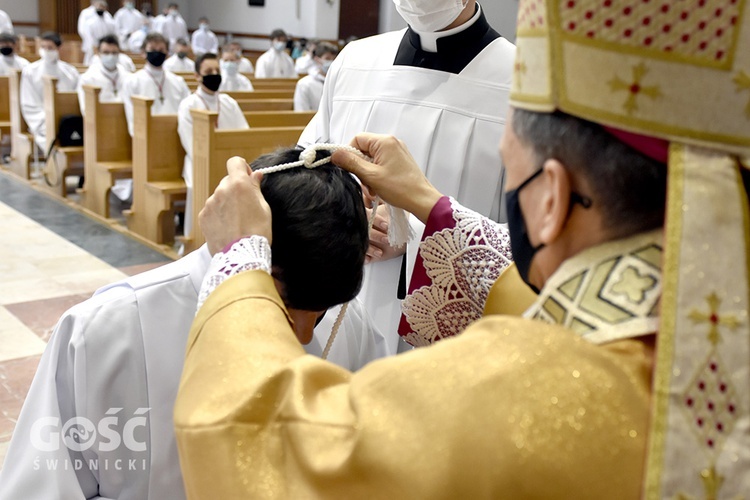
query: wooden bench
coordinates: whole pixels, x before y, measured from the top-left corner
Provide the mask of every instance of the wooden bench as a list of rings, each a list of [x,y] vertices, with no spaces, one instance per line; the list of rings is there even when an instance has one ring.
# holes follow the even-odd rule
[[[285,127],[257,128],[245,130],[216,130],[218,117],[217,113],[199,109],[191,110],[194,122],[193,137],[193,179],[194,183],[193,194],[193,233],[191,238],[185,240],[185,252],[191,251],[199,247],[206,241],[198,222],[198,216],[206,201],[226,174],[226,161],[233,156],[241,156],[251,162],[260,155],[272,152],[281,147],[294,147],[304,127]]]
[[[84,85],[86,111],[84,122],[85,132],[84,157],[85,184],[81,192],[82,204],[91,211],[105,218],[110,218],[109,195],[116,180],[132,178],[132,144],[122,103],[100,103],[100,87]]]
[[[77,92],[73,91],[57,92],[58,78],[47,75],[44,78],[44,102],[47,148],[58,135],[58,128],[61,118],[66,115],[81,115]],[[42,182],[43,186],[49,189],[52,193],[63,197],[67,197],[67,189],[65,179],[69,176],[84,176],[84,146],[61,147],[57,145],[47,161],[48,163],[52,162],[60,174],[59,185],[55,186],[48,186],[46,182]]]
[[[132,98],[134,111],[133,164],[133,199],[132,210],[125,211],[128,229],[158,244],[172,244],[175,234],[174,213],[174,203],[186,200],[186,189],[182,174],[185,153],[179,138],[177,128],[177,115],[151,115],[152,99],[135,96]]]
[[[241,100],[237,101],[240,107],[243,112],[256,111],[292,111],[294,106],[293,99],[252,99],[250,100]]]
[[[11,157],[10,170],[17,175],[25,179],[30,179],[31,173],[30,165],[34,150],[35,142],[32,134],[30,133],[21,113],[20,96],[20,86],[21,72],[15,69],[11,69],[9,79],[10,110],[11,132]]]
[[[0,78],[0,140],[6,136],[10,136],[11,130],[10,103],[10,86],[9,77],[5,76]]]
[[[244,113],[246,121],[251,128],[272,127],[306,127],[315,114],[315,111],[304,111],[300,112],[290,111],[253,111]]]
[[[243,100],[274,99],[294,99],[294,90],[280,90],[276,89],[262,90],[256,90],[252,91],[231,91],[223,92],[238,101]]]

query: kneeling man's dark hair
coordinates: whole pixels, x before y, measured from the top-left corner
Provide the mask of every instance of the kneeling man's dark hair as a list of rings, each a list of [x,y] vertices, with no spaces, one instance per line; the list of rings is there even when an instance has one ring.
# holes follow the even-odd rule
[[[358,293],[362,285],[364,270],[364,261],[369,240],[367,219],[360,186],[351,175],[331,164],[312,169],[297,168],[264,176],[261,189],[271,209],[273,219],[272,262],[274,275],[284,286],[283,298],[288,307],[304,310],[319,311],[352,300]],[[261,156],[251,164],[253,170],[299,160],[301,149],[283,149],[271,154]],[[318,152],[317,161],[330,155],[326,152]]]

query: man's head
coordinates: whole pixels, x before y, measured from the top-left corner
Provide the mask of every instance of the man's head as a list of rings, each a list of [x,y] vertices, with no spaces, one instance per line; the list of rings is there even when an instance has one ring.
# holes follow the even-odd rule
[[[298,336],[303,342],[310,340],[315,322],[330,307],[352,300],[360,290],[363,278],[363,266],[368,243],[367,220],[360,187],[353,177],[339,168],[329,164],[314,169],[298,168],[264,176],[261,186],[262,192],[271,209],[273,220],[272,262],[274,278],[287,307],[298,312],[293,315]],[[258,158],[251,165],[253,170],[299,160],[301,149],[285,149]],[[318,152],[318,160],[328,156],[328,152]]]
[[[147,60],[150,65],[154,67],[161,67],[168,54],[169,48],[169,43],[164,36],[158,33],[149,33],[145,38],[142,48],[146,55]]]
[[[560,112],[548,114],[515,109],[511,111],[501,146],[506,172],[508,214],[514,258],[522,275],[527,274],[529,283],[540,289],[548,277],[567,259],[585,249],[607,241],[626,237],[662,226],[664,220],[667,170],[664,165],[625,145],[598,125]]]
[[[222,51],[220,65],[222,73],[226,74],[228,76],[234,76],[238,74],[239,70],[239,62],[240,58],[237,53],[235,48],[231,44],[224,47]]]
[[[46,32],[41,35],[39,44],[40,56],[46,63],[56,63],[59,59],[59,48],[62,44],[62,41],[58,33],[54,32]]]
[[[111,71],[117,68],[120,51],[118,39],[112,35],[107,35],[100,39],[97,49],[102,65],[107,69]]]
[[[208,30],[210,26],[210,23],[208,18],[204,16],[204,17],[199,18],[199,28],[204,30]]]
[[[5,56],[11,56],[16,49],[17,41],[17,37],[11,33],[4,32],[0,34],[0,53]]]
[[[221,84],[222,79],[221,78],[219,61],[217,56],[212,53],[204,53],[197,58],[195,62],[196,79],[208,93],[212,94],[218,90]]]
[[[174,50],[180,59],[186,58],[189,54],[190,50],[190,46],[187,40],[180,38],[175,41]]]
[[[133,0],[122,0],[121,5],[122,3],[122,7],[127,9],[129,10],[133,10],[135,7]]]
[[[103,16],[108,9],[108,4],[106,1],[102,0],[97,0],[94,5],[96,12],[99,16]]]
[[[328,42],[320,42],[316,47],[313,53],[315,62],[319,65],[323,73],[326,74],[331,64],[338,54],[338,47]]]
[[[272,46],[275,50],[280,52],[285,49],[288,41],[288,37],[284,30],[280,29],[275,29],[270,36]]]
[[[472,18],[476,10],[476,0],[423,0],[393,0],[397,10],[410,27],[419,32],[435,32],[447,30],[460,26]]]

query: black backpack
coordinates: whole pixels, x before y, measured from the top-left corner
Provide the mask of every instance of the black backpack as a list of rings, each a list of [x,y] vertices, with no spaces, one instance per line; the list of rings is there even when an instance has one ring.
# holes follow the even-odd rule
[[[57,135],[52,142],[47,153],[47,164],[43,171],[44,178],[49,186],[57,186],[62,180],[56,161],[52,153],[55,147],[68,147],[83,146],[84,125],[82,116],[78,115],[63,115],[60,120]],[[53,165],[50,165],[50,159],[53,159]]]

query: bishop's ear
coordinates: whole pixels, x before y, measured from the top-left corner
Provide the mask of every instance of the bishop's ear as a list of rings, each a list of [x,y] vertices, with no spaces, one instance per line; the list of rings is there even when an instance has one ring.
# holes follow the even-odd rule
[[[550,158],[546,160],[543,166],[542,182],[544,186],[544,191],[541,197],[539,233],[540,243],[550,246],[562,233],[570,214],[571,190],[573,185],[570,173],[559,160]]]

